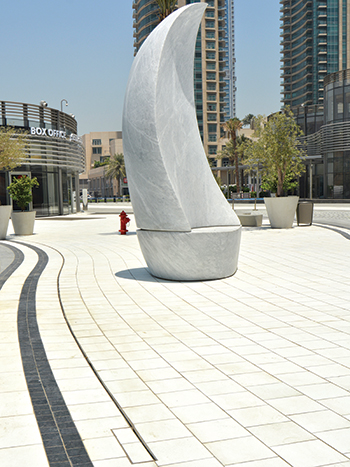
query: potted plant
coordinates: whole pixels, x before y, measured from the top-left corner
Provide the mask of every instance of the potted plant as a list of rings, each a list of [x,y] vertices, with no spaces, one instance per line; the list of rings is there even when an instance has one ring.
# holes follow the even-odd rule
[[[32,179],[25,175],[19,175],[14,177],[12,182],[8,187],[8,191],[12,199],[17,202],[21,210],[20,212],[12,212],[11,217],[14,229],[16,235],[29,235],[33,234],[35,217],[36,211],[25,211],[32,199],[32,188],[40,185],[35,177]]]
[[[11,170],[20,165],[25,155],[24,153],[25,147],[24,133],[19,132],[12,128],[0,128],[0,171],[5,170]],[[12,209],[12,205],[2,205],[0,199],[0,240],[6,238],[9,221]],[[4,187],[5,189],[5,176],[3,179]]]
[[[279,113],[275,113],[267,120],[260,116],[257,120],[255,135],[257,141],[250,141],[246,143],[244,154],[244,163],[248,166],[248,170],[258,167],[263,179],[262,189],[277,193],[275,197],[263,197],[272,228],[288,228],[292,227],[298,201],[298,196],[287,196],[289,191],[297,185],[297,180],[301,173],[305,171],[305,166],[303,162],[305,155],[300,139],[303,133],[296,123],[292,111],[287,107]]]

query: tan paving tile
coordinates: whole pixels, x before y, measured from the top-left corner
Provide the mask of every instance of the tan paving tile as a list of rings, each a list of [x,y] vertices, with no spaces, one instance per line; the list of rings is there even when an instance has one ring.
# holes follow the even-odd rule
[[[292,465],[299,465],[305,467],[315,467],[324,465],[328,465],[339,462],[343,462],[347,460],[347,458],[326,444],[318,440],[313,440],[311,441],[307,441],[274,447],[274,450],[284,459]]]

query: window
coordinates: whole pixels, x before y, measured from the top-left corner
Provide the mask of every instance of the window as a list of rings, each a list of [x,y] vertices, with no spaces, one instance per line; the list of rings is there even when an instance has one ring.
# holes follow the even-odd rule
[[[215,124],[208,124],[208,132],[211,133],[216,133],[217,129],[217,125]]]
[[[206,58],[209,60],[215,60],[216,55],[214,50],[213,53],[211,50],[210,52],[206,52]]]
[[[208,146],[209,154],[212,155],[213,155],[217,153],[217,145],[210,145]]]
[[[207,62],[207,70],[215,70],[216,66],[216,63],[214,62]]]
[[[94,147],[92,153],[93,154],[102,154],[102,148],[100,147]]]
[[[215,80],[216,78],[216,73],[214,72],[208,72],[207,75],[207,80]]]
[[[99,146],[102,144],[101,141],[101,139],[93,139],[92,141],[92,145]]]

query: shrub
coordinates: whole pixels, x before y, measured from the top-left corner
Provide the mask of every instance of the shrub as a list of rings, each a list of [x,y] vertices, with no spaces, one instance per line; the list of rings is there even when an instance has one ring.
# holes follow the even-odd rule
[[[17,202],[17,203],[23,212],[32,200],[32,188],[39,186],[39,184],[36,177],[32,178],[32,179],[26,176],[19,175],[13,179],[12,183],[7,187],[10,195],[13,200]]]

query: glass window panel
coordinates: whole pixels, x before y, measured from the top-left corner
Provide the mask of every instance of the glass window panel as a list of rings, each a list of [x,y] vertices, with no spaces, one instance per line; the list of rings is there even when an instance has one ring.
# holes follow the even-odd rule
[[[333,90],[331,90],[326,93],[327,111],[327,123],[333,122]]]
[[[343,119],[344,106],[343,99],[343,87],[336,89],[334,95],[335,102],[334,105],[334,110],[335,114],[334,116],[336,121],[342,121]]]
[[[344,91],[345,91],[344,94],[344,120],[350,120],[350,87],[347,86]]]

